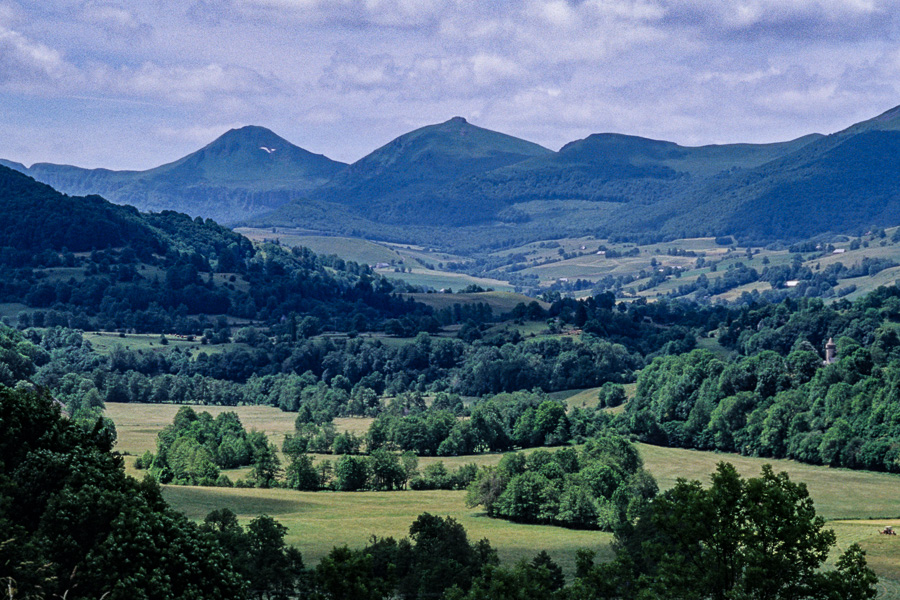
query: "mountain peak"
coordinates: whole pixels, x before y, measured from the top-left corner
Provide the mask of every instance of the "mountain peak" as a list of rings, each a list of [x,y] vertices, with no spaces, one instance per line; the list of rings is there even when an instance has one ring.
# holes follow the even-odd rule
[[[258,149],[262,150],[267,149],[272,150],[278,147],[285,148],[293,145],[270,130],[261,126],[249,125],[238,128],[229,130],[215,140],[206,147],[210,149],[220,146],[227,146],[246,145],[254,149]]]
[[[453,117],[446,122],[449,124],[468,124],[467,120],[463,117],[459,116],[455,116]]]

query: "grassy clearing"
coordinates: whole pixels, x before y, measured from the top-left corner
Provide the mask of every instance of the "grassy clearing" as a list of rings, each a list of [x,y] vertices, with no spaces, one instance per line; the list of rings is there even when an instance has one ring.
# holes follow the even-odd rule
[[[439,310],[457,304],[462,305],[484,303],[491,307],[494,314],[498,316],[511,311],[520,303],[528,304],[536,299],[524,295],[512,292],[494,291],[495,292],[439,294],[407,294],[403,296],[432,307]],[[546,310],[550,306],[547,302],[537,301],[540,306]]]
[[[364,545],[372,535],[400,538],[407,535],[410,524],[423,512],[456,518],[465,528],[471,540],[486,538],[497,548],[503,561],[507,563],[532,558],[540,549],[544,549],[570,573],[574,570],[574,551],[583,547],[601,549],[603,558],[609,558],[610,533],[577,531],[547,526],[524,525],[488,518],[479,510],[466,508],[464,501],[465,492],[431,491],[411,492],[295,492],[284,490],[248,490],[165,486],[164,494],[168,502],[194,519],[201,519],[215,507],[229,507],[244,521],[261,514],[270,514],[290,529],[286,541],[300,548],[309,564],[315,564],[335,546],[346,545],[357,547]]]
[[[728,360],[734,353],[734,352],[724,347],[719,343],[718,339],[714,337],[708,338],[699,338],[697,341],[697,348],[708,350],[721,360]]]
[[[549,394],[551,398],[565,401],[569,410],[573,408],[581,408],[595,406],[598,402],[598,393],[600,388],[590,388],[581,390],[568,390]]]
[[[821,515],[829,519],[900,518],[900,496],[896,492],[900,483],[900,475],[838,469],[804,464],[792,461],[767,459],[638,444],[638,448],[648,469],[658,481],[661,489],[669,489],[679,477],[707,481],[719,461],[731,462],[745,477],[758,475],[763,464],[772,464],[776,471],[786,471],[792,479],[806,483]],[[106,413],[116,424],[118,435],[117,451],[138,455],[147,450],[155,451],[157,433],[171,422],[180,406],[107,403]],[[207,411],[214,415],[227,411],[235,411],[246,428],[264,431],[279,448],[286,434],[293,432],[296,415],[272,407],[256,406],[227,407],[195,406],[196,411]],[[431,458],[421,457],[422,466],[441,459],[450,469],[473,462],[480,465],[496,465],[501,457],[500,453],[471,456]],[[335,421],[338,430],[363,435],[368,429],[373,419],[359,418],[342,418]],[[570,392],[569,400],[580,397],[596,397],[596,389]],[[334,459],[330,454],[321,458]]]
[[[314,235],[291,229],[277,228],[274,233],[271,228],[238,228],[234,230],[254,241],[277,240],[282,244],[288,246],[302,246],[310,249],[318,254],[329,255],[335,254],[346,260],[354,261],[358,263],[372,265],[382,262],[388,263],[404,260],[398,253],[376,242],[353,238]]]
[[[166,336],[168,342],[166,345],[160,344],[160,334],[120,334],[105,332],[85,332],[82,337],[91,343],[94,350],[101,354],[107,354],[116,346],[121,346],[130,350],[145,352],[170,352],[176,348],[189,351],[196,357],[202,352],[209,354],[216,354],[242,346],[242,344],[226,344],[206,345],[202,344],[198,336],[192,341],[172,335]]]
[[[639,449],[646,466],[655,477],[661,489],[667,489],[673,486],[677,478],[707,482],[717,463],[723,461],[732,463],[744,477],[758,476],[764,464],[771,464],[775,470],[787,472],[792,480],[805,483],[815,502],[817,513],[828,519],[900,518],[900,496],[896,493],[900,482],[900,475],[868,472],[809,465],[787,460],[775,460],[699,451],[658,447],[639,443]]]
[[[507,282],[495,279],[476,277],[461,273],[449,272],[413,267],[412,273],[395,273],[392,268],[376,269],[376,272],[392,279],[402,280],[411,285],[420,286],[437,290],[448,289],[459,290],[474,284],[486,288],[491,288],[501,291],[512,291],[514,287]]]
[[[105,413],[116,425],[118,438],[116,450],[120,452],[138,455],[148,450],[155,452],[157,435],[167,425],[171,424],[181,405],[169,404],[147,404],[107,403]],[[254,429],[265,432],[276,446],[280,447],[286,434],[293,433],[296,413],[283,412],[277,408],[265,406],[245,406],[235,407],[191,405],[196,412],[208,412],[214,416],[224,412],[236,412],[245,428],[249,430]]]
[[[18,303],[0,303],[0,318],[8,318],[12,319],[17,318],[19,314],[25,312],[29,313],[34,311],[36,309],[31,309],[24,304]]]

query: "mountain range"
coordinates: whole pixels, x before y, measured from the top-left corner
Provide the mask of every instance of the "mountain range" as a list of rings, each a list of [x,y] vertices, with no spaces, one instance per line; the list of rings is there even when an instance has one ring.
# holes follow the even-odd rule
[[[299,148],[264,127],[249,126],[229,131],[205,147],[176,161],[145,171],[115,171],[104,169],[87,169],[66,165],[38,163],[26,168],[20,164],[0,159],[0,164],[22,172],[68,195],[98,194],[116,203],[133,205],[143,211],[175,210],[227,223],[271,210],[326,183],[348,165]]]
[[[460,117],[406,133],[350,165],[302,150],[260,126],[232,130],[200,150],[177,161],[146,171],[87,170],[65,165],[37,164],[30,167],[8,161],[0,162],[69,194],[101,194],[114,202],[132,204],[143,210],[172,209],[229,223],[305,228],[330,233],[459,249],[501,245],[523,240],[587,234],[637,240],[732,234],[745,243],[785,242],[830,233],[851,233],[874,226],[900,224],[900,107],[831,135],[813,134],[782,143],[713,145],[694,147],[622,134],[602,133],[569,143],[556,152],[527,141],[475,126]]]

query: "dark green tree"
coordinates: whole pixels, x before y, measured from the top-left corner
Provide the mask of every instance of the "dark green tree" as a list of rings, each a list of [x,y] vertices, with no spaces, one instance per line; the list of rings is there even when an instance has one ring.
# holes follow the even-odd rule
[[[634,587],[662,597],[726,600],[734,597],[758,600],[828,598],[838,590],[863,598],[873,589],[873,576],[858,548],[852,548],[840,558],[839,575],[820,571],[836,538],[833,532],[824,528],[824,520],[817,516],[805,485],[791,482],[785,473],[774,473],[770,466],[765,466],[760,477],[743,480],[730,464],[720,463],[709,487],[705,488],[698,482],[679,481],[675,487],[653,500],[636,525],[623,528],[617,536],[620,549],[619,564],[634,566]]]

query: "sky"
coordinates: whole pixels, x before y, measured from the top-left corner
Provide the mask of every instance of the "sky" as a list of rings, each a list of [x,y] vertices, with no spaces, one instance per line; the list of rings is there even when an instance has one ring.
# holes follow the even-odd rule
[[[171,161],[202,147],[232,127],[252,124],[268,127],[297,146],[346,162],[353,162],[405,132],[459,115],[479,126],[524,138],[553,149],[596,132],[617,132],[690,144],[785,141],[813,132],[831,133],[900,105],[900,16],[896,0],[151,0],[121,2],[98,0],[0,0],[0,157],[24,163],[50,162],[119,169],[146,169]]]

